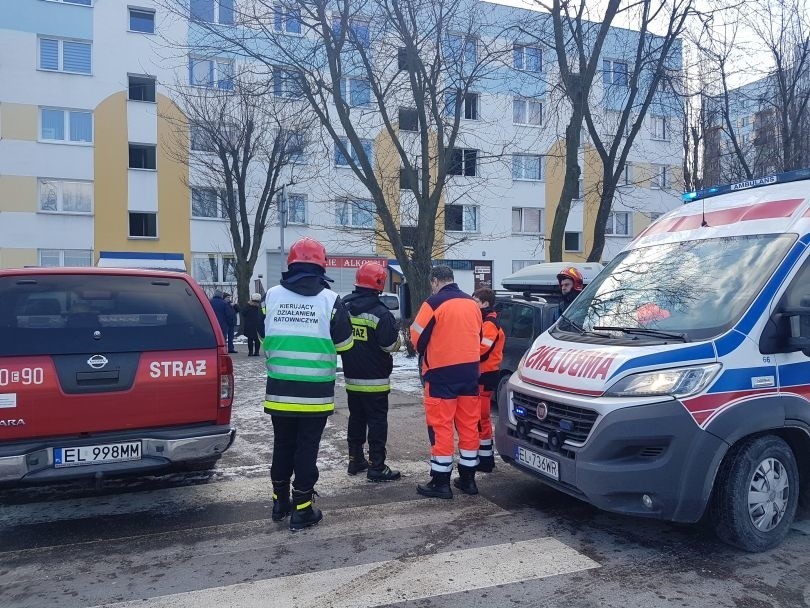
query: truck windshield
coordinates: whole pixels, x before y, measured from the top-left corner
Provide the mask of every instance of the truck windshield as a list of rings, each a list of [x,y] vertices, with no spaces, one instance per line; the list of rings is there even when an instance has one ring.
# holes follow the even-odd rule
[[[622,253],[606,267],[565,312],[565,318],[558,323],[558,330],[575,333],[590,332],[597,328],[654,330],[680,335],[689,340],[701,340],[717,336],[736,322],[762,288],[795,239],[795,235],[749,235],[661,244],[635,249]],[[640,340],[664,339],[653,331],[622,332],[622,338],[636,337]]]

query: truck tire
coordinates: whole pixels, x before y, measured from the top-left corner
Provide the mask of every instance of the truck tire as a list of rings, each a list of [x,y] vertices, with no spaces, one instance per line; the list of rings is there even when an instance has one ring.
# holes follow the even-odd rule
[[[769,550],[780,544],[789,531],[796,513],[800,489],[798,468],[794,454],[785,441],[775,435],[766,435],[743,440],[731,448],[718,473],[712,500],[712,519],[717,536],[722,540],[745,551],[758,552]]]

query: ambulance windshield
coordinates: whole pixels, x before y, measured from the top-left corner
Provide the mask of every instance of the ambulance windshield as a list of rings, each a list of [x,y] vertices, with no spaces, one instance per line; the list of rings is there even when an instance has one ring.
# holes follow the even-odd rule
[[[632,331],[615,333],[596,330],[598,335],[632,337],[642,340],[665,339],[655,333],[681,334],[688,340],[702,340],[714,337],[731,327],[741,316],[772,275],[796,237],[784,235],[749,235],[661,244],[631,250],[623,253],[610,263],[568,308],[557,326],[559,331],[575,333],[588,332],[588,341],[594,340],[594,328],[622,328]]]

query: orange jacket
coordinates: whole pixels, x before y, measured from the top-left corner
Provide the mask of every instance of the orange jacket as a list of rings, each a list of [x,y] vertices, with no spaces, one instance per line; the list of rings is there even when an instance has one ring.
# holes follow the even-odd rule
[[[505,342],[505,335],[497,320],[497,313],[485,308],[483,317],[482,338],[480,344],[480,371],[482,375],[489,372],[497,372],[502,361]]]
[[[422,359],[422,374],[426,381],[435,385],[440,384],[448,385],[477,383],[480,372],[480,352],[482,321],[482,316],[476,302],[454,283],[445,286],[436,294],[428,298],[422,305],[410,328],[411,339]]]

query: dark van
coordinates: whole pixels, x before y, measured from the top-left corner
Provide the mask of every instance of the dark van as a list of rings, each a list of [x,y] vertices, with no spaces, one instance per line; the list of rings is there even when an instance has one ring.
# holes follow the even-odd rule
[[[33,482],[154,470],[178,464],[195,469],[212,467],[233,441],[236,432],[230,425],[234,381],[232,363],[215,317],[204,293],[189,276],[179,273],[145,270],[79,268],[71,269],[0,269],[0,482]]]

